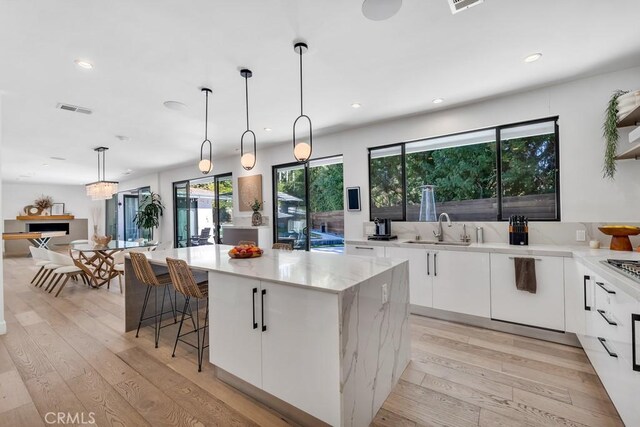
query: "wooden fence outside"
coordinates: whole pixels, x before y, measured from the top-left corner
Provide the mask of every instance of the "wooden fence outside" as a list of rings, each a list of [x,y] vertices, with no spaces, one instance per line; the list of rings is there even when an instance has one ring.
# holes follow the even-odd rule
[[[315,212],[311,214],[311,229],[315,230],[322,231],[322,226],[326,225],[324,232],[344,236],[344,211],[338,210],[339,211]]]

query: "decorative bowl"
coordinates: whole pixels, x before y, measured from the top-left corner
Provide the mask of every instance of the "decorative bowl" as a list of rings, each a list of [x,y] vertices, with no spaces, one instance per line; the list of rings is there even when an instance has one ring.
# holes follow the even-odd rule
[[[640,234],[640,228],[635,226],[619,225],[606,225],[597,228],[604,234],[612,236],[610,247],[611,250],[624,251],[632,251],[633,249],[630,241],[629,236],[634,236]]]
[[[231,258],[238,259],[254,258],[262,256],[263,250],[259,248],[254,246],[255,247],[235,247],[229,250],[228,254]],[[245,249],[243,250],[251,249],[251,251],[245,252],[237,252],[241,249]]]
[[[97,245],[102,246],[106,246],[112,239],[112,237],[110,236],[100,236],[94,235],[92,239],[96,244]]]

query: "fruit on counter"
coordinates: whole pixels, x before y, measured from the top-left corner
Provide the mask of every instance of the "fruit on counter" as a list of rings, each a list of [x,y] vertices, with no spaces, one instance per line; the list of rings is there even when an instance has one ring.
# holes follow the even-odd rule
[[[229,250],[228,255],[234,258],[242,258],[257,257],[262,255],[263,252],[264,251],[257,246],[253,245],[238,245]]]

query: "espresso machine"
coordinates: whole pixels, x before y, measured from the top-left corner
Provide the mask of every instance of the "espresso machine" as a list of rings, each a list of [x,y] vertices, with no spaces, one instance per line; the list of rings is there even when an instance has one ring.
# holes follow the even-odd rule
[[[397,236],[391,234],[391,219],[379,218],[374,218],[375,231],[373,236],[368,237],[369,240],[381,240],[385,241],[397,239]]]

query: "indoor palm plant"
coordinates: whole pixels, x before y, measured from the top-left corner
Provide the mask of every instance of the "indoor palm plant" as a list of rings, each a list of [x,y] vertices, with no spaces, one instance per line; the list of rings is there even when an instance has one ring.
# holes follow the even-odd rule
[[[159,217],[162,216],[165,208],[161,201],[160,196],[156,193],[152,192],[144,198],[138,211],[133,220],[135,225],[144,230],[148,230],[151,238],[153,238],[153,229],[159,227]]]

